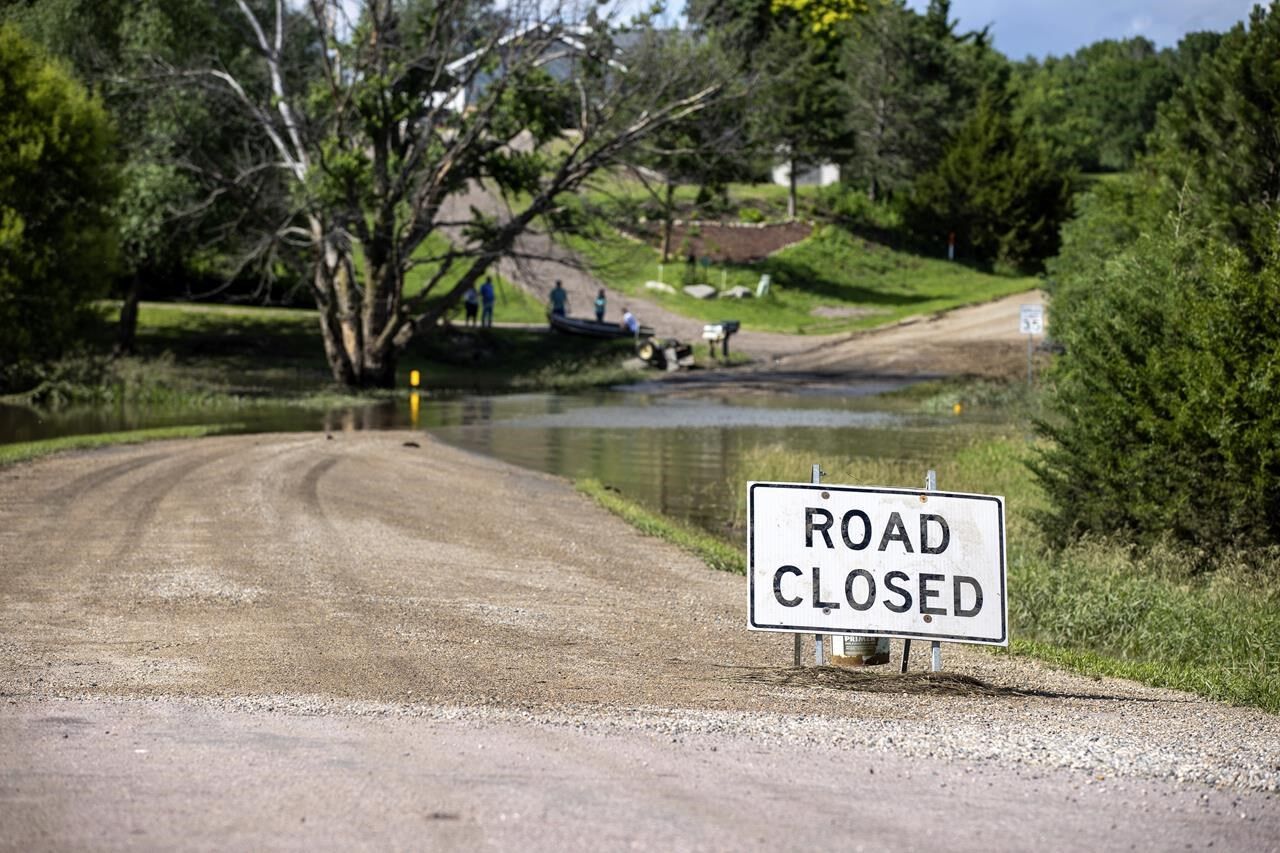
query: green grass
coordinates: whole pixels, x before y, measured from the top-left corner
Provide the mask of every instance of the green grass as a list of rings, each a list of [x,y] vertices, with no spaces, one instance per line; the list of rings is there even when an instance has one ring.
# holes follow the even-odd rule
[[[787,216],[788,187],[769,183],[730,183],[725,189],[725,197],[714,197],[699,203],[699,187],[692,185],[680,185],[675,188],[673,201],[676,219],[717,219],[723,217],[738,218],[747,207],[760,213],[759,221],[783,221]],[[614,173],[599,175],[582,195],[588,205],[605,212],[610,216],[656,219],[661,217],[661,206],[656,198],[637,181],[629,176]],[[798,217],[802,219],[820,218],[824,212],[823,198],[824,190],[812,185],[797,186]]]
[[[760,264],[714,266],[705,271],[708,282],[721,289],[742,285],[754,291],[762,273],[771,275],[770,293],[762,299],[698,300],[681,293],[665,294],[644,288],[645,281],[659,279],[658,251],[602,225],[594,235],[565,238],[569,246],[586,258],[594,273],[611,286],[629,295],[641,295],[672,311],[709,322],[732,317],[751,330],[806,334],[843,332],[883,325],[914,315],[929,314],[1029,290],[1039,285],[1035,278],[999,276],[944,261],[924,258],[866,241],[834,226],[822,226],[811,238],[772,255]],[[678,262],[664,268],[663,279],[678,286],[686,269]]]
[[[334,403],[352,405],[379,397],[379,392],[351,393],[334,385],[324,354],[315,314],[312,310],[195,304],[142,303],[137,338],[138,356],[114,359],[102,354],[80,354],[43,367],[38,387],[5,400],[47,409],[78,405],[126,405],[211,410],[273,402],[314,407]],[[456,327],[427,341],[414,341],[399,360],[397,388],[407,387],[409,371],[419,370],[427,387],[442,389],[515,390],[550,389],[565,390],[633,381],[636,375],[621,366],[633,354],[630,341],[600,341],[548,334],[544,329],[498,328],[482,330]],[[100,305],[103,327],[98,337],[108,341],[118,305],[107,302]],[[531,315],[536,304],[530,300],[521,311]],[[503,305],[500,297],[497,314],[502,321]],[[537,305],[539,322],[546,319]]]
[[[490,273],[495,286],[495,322],[526,323],[540,323],[545,321],[546,307],[538,300],[495,273]],[[405,276],[405,297],[416,295],[435,271],[435,264],[423,263],[411,269]],[[421,245],[415,254],[416,258],[423,260],[442,255],[448,248],[447,240],[439,235],[433,235]],[[436,293],[445,293],[455,285],[468,267],[464,265],[456,265],[436,286]],[[458,305],[451,315],[456,322],[462,323],[465,316],[463,307]]]
[[[697,528],[651,511],[593,479],[583,479],[575,484],[578,490],[592,498],[603,507],[629,523],[641,532],[667,541],[697,556],[713,569],[745,575],[745,557],[740,548],[727,544]]]
[[[219,425],[198,425],[147,429],[91,435],[68,436],[44,440],[0,445],[0,466],[27,461],[62,451],[86,449],[110,445],[131,444],[158,440],[201,437],[236,431],[243,426],[238,424],[223,424]]]
[[[635,354],[630,340],[600,340],[576,336],[550,334],[542,329],[495,329],[491,331],[456,329],[452,334],[412,346],[398,367],[402,375],[413,369],[421,370],[424,386],[439,388],[462,388],[491,391],[510,390],[552,390],[565,391],[633,382],[640,374],[623,367],[623,363]]]

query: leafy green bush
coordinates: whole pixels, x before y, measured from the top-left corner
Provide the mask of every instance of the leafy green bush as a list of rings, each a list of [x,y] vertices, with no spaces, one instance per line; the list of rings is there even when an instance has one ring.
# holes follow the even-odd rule
[[[0,390],[24,385],[30,378],[22,365],[56,356],[76,335],[83,305],[106,290],[115,258],[115,236],[107,209],[117,191],[109,124],[103,107],[58,66],[45,58],[10,26],[0,27],[0,329],[0,366]]]
[[[864,190],[841,183],[837,183],[819,189],[814,200],[814,212],[819,216],[831,219],[852,227],[868,227],[884,231],[897,230],[902,224],[900,211],[889,203],[872,201]]]
[[[748,206],[740,208],[738,214],[740,221],[747,223],[760,223],[764,222],[766,218],[763,212],[757,208]]]
[[[1131,541],[1149,543],[1171,536],[1211,554],[1229,548],[1251,548],[1280,543],[1280,413],[1280,277],[1280,262],[1274,253],[1257,272],[1239,249],[1193,235],[1174,217],[1159,233],[1144,236],[1102,266],[1100,275],[1060,281],[1054,304],[1053,336],[1067,348],[1053,371],[1048,417],[1040,429],[1054,441],[1035,468],[1053,507],[1042,519],[1051,540],[1062,544],[1085,534],[1119,534]]]

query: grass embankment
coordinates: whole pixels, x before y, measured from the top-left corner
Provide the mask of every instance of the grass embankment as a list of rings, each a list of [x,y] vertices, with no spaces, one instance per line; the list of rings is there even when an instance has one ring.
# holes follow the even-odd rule
[[[202,425],[156,428],[88,435],[68,436],[44,440],[0,445],[0,466],[26,461],[63,451],[86,449],[112,445],[132,444],[160,440],[184,438],[195,438],[232,432],[242,427],[238,424],[222,424],[218,425]]]
[[[1023,436],[980,442],[937,465],[939,485],[946,490],[1003,495],[1006,499],[1011,654],[1028,655],[1089,675],[1123,677],[1158,686],[1186,690],[1218,700],[1259,707],[1280,714],[1280,585],[1280,560],[1261,568],[1223,557],[1211,571],[1176,545],[1142,549],[1105,541],[1086,541],[1064,550],[1052,550],[1041,540],[1034,517],[1045,501],[1025,463],[1034,456],[1035,446]],[[916,462],[854,457],[827,465],[827,482],[916,487],[922,474]],[[745,523],[745,483],[749,480],[793,481],[812,459],[777,446],[745,456],[734,481],[741,493],[737,530]],[[712,546],[704,542],[684,543],[680,525],[665,521],[597,485],[585,490],[625,519],[640,518],[644,529],[701,555]],[[740,553],[737,562],[717,553],[715,566],[743,572],[740,546],[700,532],[696,535]]]
[[[723,289],[741,285],[754,292],[762,274],[771,275],[769,294],[762,298],[698,300],[681,292],[667,294],[645,288],[645,282],[659,278],[659,253],[650,246],[628,238],[605,225],[597,224],[594,235],[565,238],[569,246],[586,258],[594,273],[613,288],[654,301],[671,311],[707,321],[733,317],[752,330],[804,334],[840,332],[879,326],[910,316],[933,313],[1033,289],[1039,285],[1035,278],[992,275],[961,265],[913,255],[867,241],[835,226],[820,226],[811,238],[780,251],[756,264],[725,264],[698,271],[714,286]],[[668,264],[662,277],[679,288],[685,271],[683,262]]]
[[[713,569],[745,575],[745,558],[740,548],[731,545],[695,527],[653,512],[594,479],[584,479],[576,482],[577,489],[592,498],[603,507],[623,519],[643,533],[668,541],[699,557]]]
[[[334,385],[323,351],[315,314],[312,310],[198,304],[144,303],[140,306],[136,356],[115,359],[106,354],[118,305],[103,303],[99,347],[43,367],[40,384],[29,391],[6,398],[6,402],[53,409],[75,406],[124,405],[159,410],[223,411],[270,403],[315,407],[356,405],[379,396],[377,392],[354,395]],[[621,366],[632,353],[630,342],[596,341],[548,334],[539,329],[497,328],[485,331],[456,327],[427,342],[415,342],[400,359],[397,387],[406,388],[410,370],[420,370],[427,389],[510,390],[578,388],[626,382],[634,376]],[[521,316],[546,317],[532,298],[512,295],[509,304],[522,303]],[[497,316],[505,322],[503,301],[499,296]]]

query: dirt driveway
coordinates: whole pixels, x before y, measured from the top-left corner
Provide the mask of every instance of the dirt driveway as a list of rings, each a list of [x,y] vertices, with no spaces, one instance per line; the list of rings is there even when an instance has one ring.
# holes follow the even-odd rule
[[[791,638],[745,631],[745,583],[627,527],[556,479],[467,454],[408,432],[225,437],[68,454],[0,471],[0,849],[138,848],[749,849],[812,847],[877,850],[1182,849],[1272,850],[1280,839],[1280,718],[1123,682],[1069,676],[1018,657],[948,646],[945,679],[925,675],[921,654],[909,676],[791,668]]]

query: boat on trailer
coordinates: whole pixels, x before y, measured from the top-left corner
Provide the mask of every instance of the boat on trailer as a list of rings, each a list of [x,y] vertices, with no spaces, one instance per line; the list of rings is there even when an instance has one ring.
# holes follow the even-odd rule
[[[553,314],[548,314],[548,321],[552,330],[564,333],[606,339],[615,339],[636,337],[640,339],[654,337],[653,328],[641,325],[638,332],[634,334],[619,323],[604,322]]]

